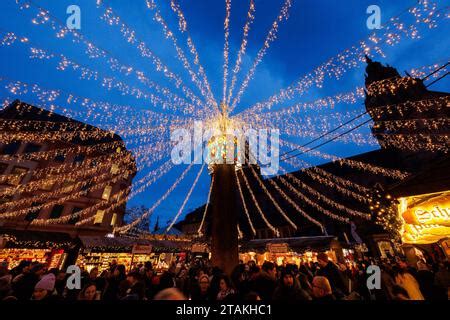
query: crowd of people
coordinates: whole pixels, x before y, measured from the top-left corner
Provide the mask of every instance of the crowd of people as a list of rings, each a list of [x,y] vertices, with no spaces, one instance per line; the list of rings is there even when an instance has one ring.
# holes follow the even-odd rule
[[[266,260],[260,267],[253,261],[238,264],[229,276],[223,273],[219,268],[211,266],[208,260],[196,259],[189,264],[181,263],[173,263],[165,272],[157,273],[150,262],[137,266],[128,273],[125,266],[113,261],[108,269],[101,272],[95,267],[89,271],[82,270],[80,288],[70,289],[67,285],[68,274],[62,270],[56,269],[47,270],[43,264],[24,261],[10,271],[6,264],[0,265],[0,301],[25,300],[55,301],[62,300],[100,300],[107,301],[130,300],[188,300],[205,302],[274,301],[292,301],[372,300],[380,301],[393,300],[447,300],[450,283],[450,271],[448,262],[430,265],[421,260],[413,268],[402,260],[384,261],[362,260],[357,263],[337,264],[331,261],[325,253],[319,253],[316,262],[278,266],[272,262]],[[370,264],[377,264],[381,269],[380,288],[368,289],[367,280],[370,275],[365,271]]]

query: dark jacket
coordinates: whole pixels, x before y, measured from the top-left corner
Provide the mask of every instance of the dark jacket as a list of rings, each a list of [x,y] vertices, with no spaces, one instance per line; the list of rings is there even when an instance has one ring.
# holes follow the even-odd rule
[[[347,292],[347,285],[345,282],[345,277],[344,275],[333,262],[329,261],[327,265],[317,271],[317,275],[326,277],[329,280],[333,293],[339,296],[345,296]]]
[[[263,301],[271,301],[276,287],[276,280],[270,276],[267,272],[263,271],[262,271],[250,282],[250,286],[251,290],[257,293]]]
[[[275,290],[273,297],[274,302],[275,301],[285,301],[289,302],[300,301],[304,301],[311,300],[311,298],[307,292],[299,287],[299,286],[295,284],[291,287],[288,287],[283,284],[280,284]]]
[[[39,276],[37,274],[33,273],[26,273],[16,282],[13,281],[12,285],[13,291],[13,295],[19,300],[29,300],[31,297],[34,291],[35,286],[39,280]]]

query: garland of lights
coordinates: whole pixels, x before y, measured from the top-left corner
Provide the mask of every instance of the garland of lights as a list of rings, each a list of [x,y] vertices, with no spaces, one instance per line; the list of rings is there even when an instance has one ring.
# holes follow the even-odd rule
[[[169,96],[168,89],[154,88],[158,93],[164,93],[167,98],[173,101],[173,103],[162,99],[152,93],[147,92],[119,80],[115,77],[105,75],[98,71],[81,64],[69,58],[62,54],[49,52],[43,49],[30,47],[31,53],[30,59],[49,60],[54,60],[57,64],[57,70],[63,72],[69,68],[76,72],[80,72],[80,79],[85,80],[92,80],[98,82],[101,86],[109,91],[113,89],[118,91],[123,95],[131,96],[137,99],[142,99],[149,102],[156,107],[160,106],[164,110],[169,110],[180,111],[186,114],[194,114],[195,110],[194,106],[187,103],[176,96]],[[32,44],[29,40],[21,43],[31,46]],[[143,79],[142,75],[138,79]]]
[[[60,189],[35,196],[30,197],[8,202],[0,205],[0,210],[9,210],[12,208],[20,206],[30,205],[34,203],[51,199],[56,197],[57,199],[9,213],[4,213],[0,214],[0,218],[9,217],[20,216],[29,212],[51,207],[57,204],[63,203],[70,200],[76,199],[85,195],[89,192],[91,192],[102,189],[106,186],[113,184],[123,179],[127,179],[135,171],[131,169],[125,171],[113,178],[104,180],[110,176],[110,172],[97,176],[93,177],[86,181],[77,182],[70,186],[71,189],[77,189],[85,187],[85,186],[94,185],[86,190],[82,190],[71,194],[61,198],[57,198],[60,194],[67,193],[66,189],[69,187],[64,187]]]
[[[296,231],[297,229],[297,225],[291,220],[280,206],[272,196],[254,169],[252,165],[251,167],[250,165],[251,171],[266,195],[267,195],[271,202],[277,210],[285,219]]]
[[[234,109],[239,102],[241,97],[245,91],[250,81],[253,77],[257,67],[260,63],[267,52],[269,48],[271,43],[276,40],[279,27],[281,23],[289,18],[289,10],[292,5],[292,0],[285,0],[285,1],[276,19],[272,24],[271,28],[268,33],[261,49],[259,50],[251,68],[247,74],[230,107],[230,112]]]
[[[325,231],[325,227],[317,220],[312,217],[300,208],[295,201],[292,200],[279,186],[273,179],[268,179],[269,182],[288,203],[292,205],[297,212],[309,221],[318,226],[322,231],[323,232]]]
[[[182,34],[186,32],[187,36],[186,43],[192,56],[193,56],[194,64],[198,66],[198,71],[200,75],[201,75],[210,95],[214,99],[211,102],[217,110],[217,104],[212,94],[203,66],[201,65],[199,55],[192,39],[189,33],[186,20],[179,4],[177,4],[175,0],[171,0],[170,6],[173,12],[177,15],[179,23],[179,29]]]
[[[227,98],[227,105],[230,105],[230,102],[237,79],[237,76],[240,70],[242,62],[242,57],[245,55],[248,41],[248,36],[250,29],[251,24],[254,22],[255,16],[255,4],[254,0],[250,0],[249,7],[247,15],[246,22],[243,28],[243,35],[242,40],[233,71],[233,75]]]
[[[243,238],[243,234],[240,228],[239,222],[237,225],[238,233],[238,239],[242,239]]]
[[[244,209],[247,219],[249,223],[250,228],[254,236],[255,234],[256,236],[256,231],[252,222],[251,219],[245,200],[241,186],[239,178],[235,170],[234,172],[237,183],[238,188],[240,196]]]
[[[114,12],[111,7],[106,7],[100,19],[104,21],[111,26],[120,26],[120,35],[126,40],[128,44],[135,46],[135,47],[143,58],[149,58],[156,67],[157,72],[164,70],[164,75],[175,83],[176,87],[181,89],[187,98],[188,98],[197,106],[201,106],[202,104],[201,100],[188,88],[184,84],[181,78],[177,75],[169,71],[168,67],[163,64],[153,51],[149,49],[147,44],[136,36],[136,31],[129,27],[123,20],[123,19]],[[97,7],[100,8],[103,4],[99,3]],[[143,71],[139,71],[138,74],[143,75]]]
[[[211,103],[217,110],[217,104],[215,100],[208,82],[205,71],[202,66],[200,62],[200,58],[191,36],[190,35],[187,27],[187,23],[180,5],[174,0],[170,0],[170,7],[175,14],[177,15],[178,19],[178,28],[181,33],[186,33],[187,35],[186,44],[189,49],[189,51],[193,57],[194,63],[198,68],[198,72],[202,77],[207,89],[209,94],[212,99]]]
[[[30,223],[33,225],[43,226],[45,225],[66,224],[72,219],[77,219],[81,217],[87,216],[89,217],[75,223],[76,227],[77,226],[83,225],[95,219],[94,213],[103,208],[104,210],[104,216],[119,207],[126,204],[126,195],[129,193],[130,189],[129,187],[112,196],[109,202],[104,200],[100,201],[97,203],[89,207],[79,211],[73,214],[53,219],[35,219]],[[110,206],[105,208],[105,205],[110,203]]]
[[[321,183],[330,187],[344,195],[352,198],[360,202],[364,203],[368,202],[367,198],[363,196],[345,188],[336,183],[334,183],[327,178],[322,177],[319,175],[312,172],[312,170],[305,170],[304,172],[313,179]]]
[[[33,180],[27,183],[12,187],[8,187],[0,190],[0,196],[27,193],[37,190],[41,187],[47,183],[52,184],[61,181],[61,177],[66,181],[73,181],[91,176],[95,176],[96,173],[104,171],[107,169],[111,169],[111,163],[108,162],[101,164],[96,167],[85,170],[78,170],[74,171],[72,176],[65,174],[62,176],[49,176],[44,179],[37,180]],[[122,165],[127,166],[126,161],[117,159],[119,161],[114,163],[118,166]]]
[[[300,199],[323,214],[331,218],[340,222],[347,223],[349,223],[349,219],[346,217],[342,217],[333,213],[327,209],[324,208],[318,204],[311,200],[302,193],[299,191],[292,185],[287,182],[287,180],[280,176],[277,176],[278,180],[280,180],[283,185],[284,185]]]
[[[228,73],[229,53],[229,39],[230,31],[229,27],[230,23],[231,5],[231,0],[225,0],[226,13],[224,23],[224,49],[223,56],[224,60],[223,65],[223,96],[222,100],[224,104],[226,100],[227,90]]]
[[[207,198],[207,200],[204,211],[203,213],[201,222],[197,231],[197,234],[201,237],[203,234],[202,230],[206,217],[208,208],[210,203],[210,199],[214,183],[214,175],[212,175],[211,180],[211,182]]]
[[[300,161],[309,166],[309,167],[299,170],[306,174],[319,183],[327,185],[345,195],[353,198],[363,203],[368,203],[368,198],[356,193],[349,188],[355,189],[367,196],[370,192],[370,189],[355,183],[349,180],[340,177],[330,173],[318,167],[312,166],[303,161]],[[298,166],[299,164],[294,163],[294,158],[286,161],[294,167]],[[299,159],[295,159],[296,160],[300,162]]]
[[[258,212],[265,223],[272,232],[279,238],[280,234],[279,230],[272,225],[267,219],[259,205],[257,200],[252,190],[250,185],[244,172],[240,171],[238,171],[242,173],[241,174],[252,199],[254,204],[257,209]]]
[[[136,108],[128,105],[117,105],[102,101],[98,101],[85,97],[78,96],[70,92],[59,90],[44,88],[37,84],[28,83],[21,81],[17,81],[11,80],[5,77],[0,77],[0,81],[11,81],[5,86],[11,94],[18,95],[23,95],[29,93],[35,94],[40,102],[44,104],[48,102],[54,102],[59,96],[66,104],[80,104],[80,106],[87,109],[87,115],[83,117],[81,113],[77,112],[72,109],[68,109],[56,106],[52,104],[48,109],[53,110],[57,107],[62,113],[71,117],[77,116],[81,117],[86,121],[91,117],[95,120],[99,120],[103,122],[107,122],[113,119],[120,122],[119,128],[130,127],[130,123],[134,129],[143,124],[147,124],[151,121],[161,122],[162,127],[169,122],[183,124],[188,120],[179,116],[158,113],[148,110],[136,110]],[[122,114],[127,116],[127,122],[122,118],[113,117],[113,110],[115,115]],[[143,115],[138,118],[136,116],[139,112]],[[94,113],[100,108],[100,112]],[[64,92],[65,97],[61,97]]]
[[[166,230],[165,233],[168,233],[173,226],[176,222],[183,211],[185,206],[187,203],[194,189],[197,184],[202,172],[203,172],[205,165],[205,163],[204,162],[196,177],[193,183],[184,200],[177,213]]]
[[[423,151],[423,150],[435,152],[440,152],[449,153],[449,148],[450,142],[448,134],[441,134],[443,135],[436,134],[434,135],[418,133],[412,134],[404,134],[396,133],[390,134],[376,133],[376,135],[382,137],[380,144],[383,147],[392,147],[403,150],[412,151]]]
[[[365,60],[365,56],[371,56],[371,49],[384,56],[384,54],[379,46],[380,42],[392,46],[398,44],[403,37],[408,37],[412,39],[417,39],[420,37],[416,24],[423,24],[429,28],[433,28],[437,27],[437,22],[436,18],[440,17],[440,13],[434,4],[430,9],[428,0],[420,0],[416,5],[410,8],[409,12],[412,16],[413,23],[407,25],[399,22],[399,17],[392,17],[382,29],[385,32],[378,38],[375,31],[368,39],[369,43],[362,41],[348,49],[331,58],[311,72],[296,81],[291,85],[272,96],[266,101],[257,103],[249,109],[254,113],[266,109],[270,109],[273,105],[281,103],[286,100],[291,100],[294,96],[303,94],[314,85],[321,89],[326,76],[338,79],[347,71],[358,66]],[[422,19],[420,15],[426,13],[428,19]]]
[[[287,177],[294,181],[296,184],[300,186],[304,189],[308,191],[308,192],[329,205],[334,207],[335,208],[343,211],[350,215],[362,218],[369,220],[371,216],[367,214],[356,210],[351,209],[343,205],[338,203],[331,199],[325,196],[318,192],[314,189],[307,185],[291,174],[287,173]]]
[[[192,82],[197,86],[200,91],[202,95],[206,100],[207,104],[212,107],[217,108],[217,104],[212,94],[211,89],[203,71],[202,80],[198,79],[200,78],[199,74],[193,71],[191,65],[186,57],[183,50],[179,47],[177,39],[174,34],[170,29],[160,13],[155,2],[152,0],[146,0],[147,7],[150,11],[154,11],[153,15],[155,21],[159,23],[162,26],[164,34],[167,39],[171,39],[175,49],[177,53],[177,57],[187,71],[191,77]]]
[[[112,71],[118,71],[128,76],[133,71],[133,67],[123,65],[106,50],[98,47],[90,41],[85,38],[85,36],[78,31],[73,29],[69,29],[60,21],[49,13],[49,11],[27,0],[24,5],[20,5],[20,0],[16,1],[21,10],[28,9],[32,6],[39,11],[37,17],[31,21],[37,25],[50,23],[50,27],[57,32],[56,34],[56,38],[60,39],[65,37],[69,32],[73,37],[71,42],[78,43],[82,43],[86,48],[85,53],[90,58],[105,58],[107,63]],[[168,79],[176,81],[175,82],[178,88],[182,84],[181,79],[170,71],[168,67],[165,65],[145,47],[145,43],[141,42],[139,46],[142,55],[150,55],[153,59],[153,63],[155,66],[157,71],[162,72]],[[143,72],[136,70],[135,74],[140,82],[155,88],[161,92],[168,93],[168,89],[161,88],[155,83],[146,78]],[[193,95],[188,92],[184,92],[190,97]],[[174,96],[177,101],[183,101],[175,96]],[[99,7],[102,1],[98,1],[97,4]],[[109,55],[110,59],[106,59]],[[180,102],[176,102],[177,105]]]
[[[188,171],[192,168],[193,164],[192,162],[182,173],[160,199],[159,198],[152,207],[145,213],[139,218],[127,225],[122,227],[116,228],[115,227],[115,232],[124,233],[126,232],[135,226],[143,220],[148,218],[159,205],[159,204],[165,200],[176,187],[184,178]]]
[[[306,151],[312,155],[339,163],[341,165],[345,165],[352,168],[373,173],[374,174],[380,174],[387,177],[395,178],[400,180],[405,178],[410,174],[398,170],[385,168],[371,164],[355,160],[345,158],[341,158],[337,156],[331,155],[317,150],[313,150],[307,151],[307,149],[301,146],[294,143],[283,140],[280,143],[302,151],[302,152],[306,152]]]

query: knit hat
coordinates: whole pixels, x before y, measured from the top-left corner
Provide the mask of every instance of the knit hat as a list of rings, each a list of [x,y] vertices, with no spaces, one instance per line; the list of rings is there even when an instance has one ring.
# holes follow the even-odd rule
[[[55,286],[55,275],[51,273],[48,274],[43,276],[39,282],[35,285],[35,289],[41,289],[49,291],[53,291]]]

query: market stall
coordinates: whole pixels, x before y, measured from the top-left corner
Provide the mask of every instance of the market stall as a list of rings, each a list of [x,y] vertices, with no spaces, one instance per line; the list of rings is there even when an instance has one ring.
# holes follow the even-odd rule
[[[289,238],[261,239],[251,240],[243,244],[240,248],[239,258],[245,263],[253,259],[259,266],[265,261],[273,261],[278,265],[282,265],[288,263],[292,263],[297,264],[317,261],[316,257],[319,252],[326,252],[331,259],[336,262],[342,255],[342,249],[336,238],[332,236],[320,236],[316,237],[295,237]]]
[[[72,239],[68,234],[51,232],[52,233],[33,231],[22,232],[13,230],[0,231],[0,262],[6,262],[11,270],[23,260],[42,263],[49,269],[54,268],[62,269],[66,264],[70,254],[76,245],[76,240]]]
[[[404,182],[388,190],[394,200],[392,213],[399,221],[400,226],[397,231],[400,233],[401,241],[401,248],[410,264],[415,265],[419,259],[433,260],[435,262],[449,259],[450,223],[450,157],[448,157]]]
[[[100,272],[108,269],[111,263],[124,264],[127,271],[146,262],[151,262],[157,272],[161,272],[168,269],[172,262],[184,261],[186,258],[186,253],[189,249],[189,244],[185,241],[161,240],[152,240],[139,238],[117,237],[102,237],[80,236],[82,246],[76,264],[84,268],[89,271],[96,266]]]

